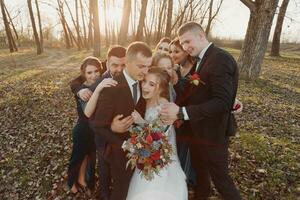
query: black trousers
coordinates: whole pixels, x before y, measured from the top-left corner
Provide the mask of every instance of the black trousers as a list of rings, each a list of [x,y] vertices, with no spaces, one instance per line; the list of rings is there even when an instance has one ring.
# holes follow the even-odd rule
[[[110,192],[111,178],[109,165],[105,159],[104,160],[104,155],[106,143],[101,136],[96,134],[95,136],[95,140],[97,155],[98,165],[99,183],[100,199],[108,199],[109,195],[110,197]]]
[[[121,148],[110,144],[107,144],[105,149],[104,158],[109,165],[110,170],[112,179],[112,189],[111,194],[109,198],[109,200],[126,200],[127,194],[129,187],[130,182],[133,171],[129,166],[126,170],[126,166],[127,160],[126,155]]]
[[[209,197],[211,190],[211,182],[212,180],[217,190],[225,200],[239,200],[241,199],[240,195],[228,173],[228,143],[222,145],[207,143],[202,142],[200,139],[196,139],[190,142],[191,159],[192,164],[195,169],[197,176],[196,196],[195,200],[205,200]]]

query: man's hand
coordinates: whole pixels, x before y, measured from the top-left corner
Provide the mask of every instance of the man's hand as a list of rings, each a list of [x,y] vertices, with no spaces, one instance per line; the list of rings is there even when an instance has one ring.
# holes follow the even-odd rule
[[[178,106],[174,103],[167,103],[162,106],[162,109],[160,113],[160,118],[163,123],[167,125],[169,125],[173,124],[176,119],[177,121],[177,115],[179,111],[179,106]]]
[[[120,119],[124,116],[123,115],[119,115],[115,116],[112,122],[111,126],[111,130],[114,132],[119,133],[123,133],[128,131],[130,127],[134,122],[133,118],[132,116],[128,116],[122,119]]]
[[[243,109],[243,105],[241,101],[239,101],[236,97],[233,107],[233,111],[232,112],[233,114],[237,114],[241,113]]]
[[[86,88],[85,89],[81,89],[77,94],[79,97],[81,99],[86,102],[89,100],[92,95],[92,91],[90,89]]]

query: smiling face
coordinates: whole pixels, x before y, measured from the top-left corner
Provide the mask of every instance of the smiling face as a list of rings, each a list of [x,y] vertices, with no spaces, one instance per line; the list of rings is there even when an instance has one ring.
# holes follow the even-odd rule
[[[148,99],[152,99],[157,98],[158,100],[159,96],[159,82],[157,77],[153,74],[150,73],[146,75],[145,78],[142,83],[142,94],[143,98],[147,100]]]
[[[112,57],[109,57],[107,62],[108,68],[112,76],[116,76],[120,74],[125,67],[125,57],[120,58],[115,56],[110,56]]]
[[[128,57],[126,63],[126,68],[129,75],[132,79],[139,81],[143,80],[148,71],[152,61],[152,57],[146,57],[141,54],[142,53],[137,53],[136,56]]]
[[[162,53],[169,54],[169,43],[165,42],[163,42],[158,45],[160,46],[158,46],[156,51],[159,53]]]
[[[99,78],[100,74],[99,70],[96,66],[92,65],[87,65],[85,69],[85,71],[84,75],[88,84],[92,84],[95,83],[98,78]]]
[[[179,36],[179,40],[181,45],[186,52],[192,56],[198,56],[206,44],[207,41],[205,37],[204,33],[203,33],[199,31],[195,31],[191,30],[192,31],[188,31]]]
[[[157,66],[157,67],[161,68],[167,71],[170,77],[171,75],[172,77],[173,70],[172,61],[168,58],[162,58],[158,61]]]
[[[188,53],[184,51],[184,50],[177,46],[173,44],[170,47],[170,55],[172,59],[175,64],[180,64],[185,63],[183,62],[187,59]]]

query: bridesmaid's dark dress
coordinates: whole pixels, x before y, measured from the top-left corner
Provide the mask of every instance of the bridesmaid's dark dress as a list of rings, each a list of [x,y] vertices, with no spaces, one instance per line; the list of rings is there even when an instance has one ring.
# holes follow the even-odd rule
[[[84,102],[75,94],[75,98],[77,106],[77,110],[78,118],[77,122],[72,131],[73,147],[68,169],[68,186],[71,188],[78,179],[79,171],[80,171],[80,167],[85,157],[88,156],[88,159],[86,175],[86,180],[87,184],[90,189],[94,189],[95,183],[95,162],[96,158],[95,156],[96,150],[94,140],[94,134],[89,126],[88,119],[85,115],[83,111],[83,107],[85,106],[85,102]],[[84,83],[82,88],[89,88]]]
[[[191,164],[190,152],[188,147],[189,133],[186,133],[186,130],[185,123],[178,128],[176,128],[177,150],[178,155],[181,165],[182,168],[186,175],[187,179],[187,183],[190,185],[195,185],[196,183],[196,174]],[[194,72],[194,68],[191,69],[189,73],[185,76],[181,75],[180,69],[179,67],[176,71],[176,72],[178,76],[178,81],[174,87],[176,94],[178,98],[182,97],[184,90],[186,84],[189,84],[189,82],[186,78]],[[180,106],[182,106],[177,100],[176,103]]]

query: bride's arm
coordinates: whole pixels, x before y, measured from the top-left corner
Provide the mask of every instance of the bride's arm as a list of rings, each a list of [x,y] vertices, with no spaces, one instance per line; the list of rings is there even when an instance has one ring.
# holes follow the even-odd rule
[[[135,110],[134,110],[131,115],[133,117],[134,121],[134,123],[139,124],[144,124],[148,122],[142,118],[140,114],[141,113],[139,113]]]
[[[84,108],[84,114],[89,118],[95,111],[98,99],[100,93],[103,89],[109,87],[114,86],[118,83],[116,81],[111,78],[106,78],[100,83],[99,84],[96,88],[91,97]]]

